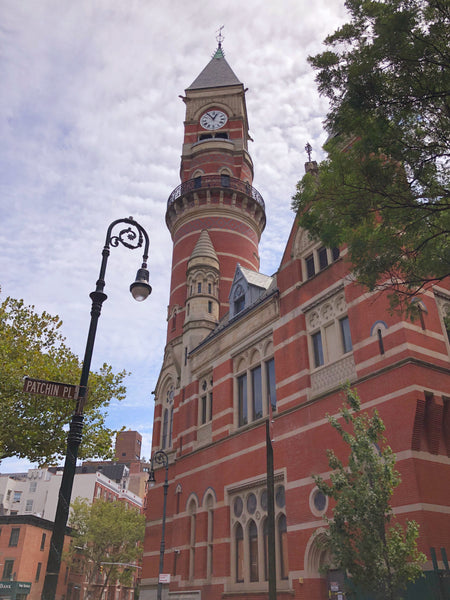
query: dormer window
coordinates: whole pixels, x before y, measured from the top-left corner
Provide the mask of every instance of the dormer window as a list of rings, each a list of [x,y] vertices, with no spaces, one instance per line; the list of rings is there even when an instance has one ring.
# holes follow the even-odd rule
[[[245,305],[245,293],[243,287],[239,284],[235,287],[233,302],[234,300],[234,314],[236,314],[240,312],[244,309]]]

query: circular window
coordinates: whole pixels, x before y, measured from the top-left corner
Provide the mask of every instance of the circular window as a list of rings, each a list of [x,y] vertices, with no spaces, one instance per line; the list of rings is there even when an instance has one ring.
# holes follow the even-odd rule
[[[317,488],[314,488],[311,493],[309,500],[310,508],[312,513],[317,516],[321,516],[326,510],[328,506],[328,499],[326,495]]]
[[[326,506],[326,497],[324,493],[319,490],[318,490],[313,499],[314,506],[316,510],[321,512],[325,510]]]
[[[267,491],[266,489],[262,491],[260,499],[261,507],[264,511],[267,511],[268,503],[268,496]]]
[[[234,503],[234,513],[237,518],[238,518],[242,515],[243,509],[243,502],[241,497],[239,496],[235,498]]]
[[[285,505],[285,490],[284,486],[280,485],[276,490],[275,498],[277,506],[282,509]]]
[[[247,498],[247,509],[250,514],[254,514],[255,511],[257,506],[257,499],[255,494],[251,492]]]

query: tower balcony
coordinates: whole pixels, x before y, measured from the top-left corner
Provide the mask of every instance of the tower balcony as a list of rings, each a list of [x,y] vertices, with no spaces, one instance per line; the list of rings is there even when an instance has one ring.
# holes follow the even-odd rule
[[[265,226],[266,221],[264,200],[261,195],[252,185],[239,179],[223,174],[215,174],[213,175],[204,175],[182,182],[171,194],[167,202],[166,221],[169,231],[173,232],[177,225],[184,222],[184,218],[190,214],[193,217],[207,214],[210,209],[217,209],[221,207],[225,212],[232,211],[238,219],[251,223],[251,227],[257,232],[259,238]]]
[[[193,178],[181,183],[178,187],[173,190],[169,197],[167,205],[167,212],[174,208],[174,205],[179,198],[193,192],[210,191],[227,189],[235,191],[245,195],[253,199],[265,213],[265,203],[260,193],[250,184],[239,179],[224,175],[216,174],[218,175],[204,175]]]

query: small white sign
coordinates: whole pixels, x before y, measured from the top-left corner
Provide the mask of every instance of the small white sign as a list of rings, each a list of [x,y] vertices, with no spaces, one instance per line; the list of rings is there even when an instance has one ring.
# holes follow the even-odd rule
[[[169,584],[170,582],[170,578],[171,578],[170,574],[160,574],[159,577],[159,583],[165,584]]]

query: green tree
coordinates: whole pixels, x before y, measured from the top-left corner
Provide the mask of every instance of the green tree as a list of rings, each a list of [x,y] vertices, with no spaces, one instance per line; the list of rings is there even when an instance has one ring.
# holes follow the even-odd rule
[[[400,477],[395,467],[395,457],[383,435],[385,427],[377,411],[370,415],[364,412],[356,414],[360,409],[360,401],[355,391],[346,387],[347,404],[342,407],[341,415],[344,423],[329,415],[328,420],[349,448],[349,458],[344,464],[331,449],[327,451],[331,471],[330,484],[317,475],[314,479],[318,487],[325,495],[334,500],[333,519],[325,518],[329,526],[325,534],[324,544],[330,551],[334,567],[341,569],[349,575],[356,588],[382,600],[398,600],[407,583],[416,579],[421,573],[421,565],[427,558],[417,550],[418,524],[413,521],[406,521],[405,528],[395,520],[390,502],[394,489],[400,484]]]
[[[324,146],[328,158],[318,165],[318,174],[307,173],[298,184],[292,207],[299,212],[300,223],[327,246],[336,247],[347,244],[357,279],[370,289],[389,289],[394,305],[415,295],[423,289],[445,278],[450,272],[450,248],[448,241],[450,230],[449,176],[450,156],[450,9],[447,0],[345,0],[351,20],[325,39],[327,50],[308,59],[315,69],[319,92],[330,100],[330,109],[325,122],[330,138]]]
[[[79,383],[81,367],[78,357],[68,348],[60,331],[62,323],[60,319],[45,312],[41,314],[36,313],[33,306],[26,306],[23,301],[8,297],[0,305],[0,459],[16,456],[40,463],[52,463],[64,456],[66,448],[66,430],[75,408],[73,402],[64,399],[27,394],[22,391],[24,377],[75,384]],[[112,439],[115,432],[105,427],[105,409],[113,398],[121,400],[125,397],[126,389],[122,383],[127,372],[114,373],[109,365],[104,364],[99,371],[90,375],[88,398],[85,408],[85,421],[83,439],[79,454],[80,458],[95,457],[110,457],[112,452]]]
[[[142,557],[145,526],[145,516],[137,511],[129,508],[122,502],[109,502],[97,499],[92,505],[86,499],[76,498],[72,505],[72,509],[69,525],[74,528],[73,539],[70,549],[66,558],[69,565],[81,567],[87,579],[93,597],[100,598],[108,585],[114,585],[118,582],[123,585],[128,586],[132,585],[136,567]]]

